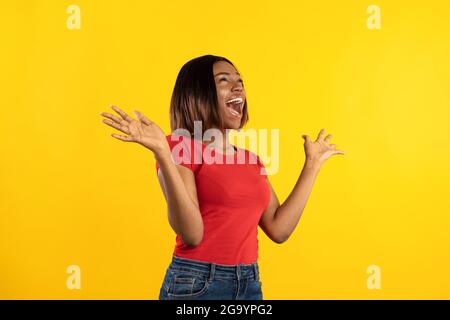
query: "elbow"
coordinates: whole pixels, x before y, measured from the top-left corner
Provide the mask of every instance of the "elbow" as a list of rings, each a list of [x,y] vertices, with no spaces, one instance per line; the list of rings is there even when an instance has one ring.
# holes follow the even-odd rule
[[[194,247],[198,246],[201,243],[202,239],[202,238],[195,238],[191,239],[188,240],[184,241],[183,241],[187,246]]]
[[[282,234],[280,235],[275,236],[272,238],[272,242],[273,241],[278,244],[281,244],[287,241],[289,237],[289,235],[286,235]]]
[[[281,232],[278,228],[267,228],[267,226],[263,226],[265,225],[261,226],[268,237],[269,239],[275,243],[280,244],[284,243],[289,238],[289,234],[285,232]]]
[[[184,244],[191,247],[196,247],[202,242],[203,238],[204,229],[203,222],[201,218],[196,222],[185,223],[177,221],[177,224],[172,217],[169,209],[169,222],[175,232],[179,238],[182,242]],[[202,217],[201,216],[200,212],[198,216]]]
[[[197,234],[188,236],[189,237],[185,237],[185,239],[182,239],[185,244],[191,247],[195,247],[199,245],[202,242],[203,238],[203,230],[200,231],[202,232],[197,232]]]

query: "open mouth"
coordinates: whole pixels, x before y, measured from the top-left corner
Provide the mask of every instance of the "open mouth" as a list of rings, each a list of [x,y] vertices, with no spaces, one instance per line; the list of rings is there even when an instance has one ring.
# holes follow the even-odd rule
[[[226,104],[227,108],[232,116],[239,118],[242,116],[242,111],[244,103],[244,100],[241,98],[236,98],[226,101]]]

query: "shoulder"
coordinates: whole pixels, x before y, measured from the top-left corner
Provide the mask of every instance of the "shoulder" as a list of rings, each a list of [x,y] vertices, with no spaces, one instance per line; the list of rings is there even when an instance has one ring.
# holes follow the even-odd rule
[[[250,164],[260,164],[261,162],[260,158],[257,153],[254,152],[250,150],[241,148],[238,148],[238,153],[240,149],[241,150],[243,151],[241,152],[245,152],[247,158]]]
[[[250,151],[251,150],[246,150],[249,156],[248,157],[249,160],[248,160],[250,164],[256,164],[260,171],[259,171],[261,175],[267,176],[267,172],[263,161],[259,156],[259,155],[254,152]]]
[[[258,154],[250,150],[243,148],[236,147],[238,152],[238,156],[239,154],[243,154],[245,155],[246,163],[250,164],[254,164],[258,166],[259,167],[264,167],[263,161],[261,159]]]
[[[192,170],[196,174],[199,170],[201,166],[202,162],[202,146],[203,144],[192,138],[186,135],[182,135],[174,133],[165,136],[169,144],[172,154],[172,158],[175,163],[179,165],[182,165]]]

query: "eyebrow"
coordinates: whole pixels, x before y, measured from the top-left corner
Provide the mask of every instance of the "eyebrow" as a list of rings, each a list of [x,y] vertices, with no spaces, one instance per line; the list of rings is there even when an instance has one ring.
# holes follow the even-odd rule
[[[229,75],[231,74],[227,72],[220,72],[215,75],[213,76],[215,77],[222,74]],[[240,76],[240,75],[237,71],[236,74]]]

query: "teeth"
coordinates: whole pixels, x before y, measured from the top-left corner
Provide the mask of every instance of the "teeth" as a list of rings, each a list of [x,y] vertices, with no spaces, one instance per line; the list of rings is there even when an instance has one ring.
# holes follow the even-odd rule
[[[243,103],[243,99],[239,97],[237,98],[231,99],[226,102],[226,104],[230,104],[237,105],[239,104],[239,109],[240,111]],[[240,112],[236,111],[233,106],[228,106],[228,108],[233,116],[238,117],[241,115]]]
[[[235,98],[233,99],[232,99],[226,102],[227,103],[241,102],[244,100],[241,98]]]

